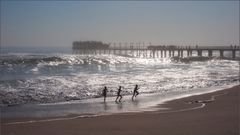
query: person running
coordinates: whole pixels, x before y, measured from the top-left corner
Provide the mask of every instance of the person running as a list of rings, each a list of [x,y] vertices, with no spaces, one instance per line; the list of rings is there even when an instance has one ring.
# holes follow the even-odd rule
[[[119,102],[121,102],[121,99],[122,99],[121,91],[123,91],[121,90],[122,86],[119,86],[118,92],[117,92],[117,98],[116,98],[115,102],[117,102],[118,98],[119,98]],[[119,97],[120,97],[120,98]]]
[[[137,84],[136,84],[133,92],[132,101],[133,99],[133,98],[137,96],[139,94],[138,90],[139,88]]]
[[[104,103],[106,101],[107,91],[107,87],[105,86],[102,92],[102,94],[104,98]]]

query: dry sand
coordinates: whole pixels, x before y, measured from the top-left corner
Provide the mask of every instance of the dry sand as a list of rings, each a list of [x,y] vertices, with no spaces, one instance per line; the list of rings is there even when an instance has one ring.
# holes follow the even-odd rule
[[[42,122],[6,125],[6,123],[14,121],[24,121],[31,120],[31,118],[25,118],[3,119],[1,121],[1,134],[4,135],[239,135],[239,120],[239,114],[240,85],[232,88],[212,93],[189,97],[168,102],[159,106],[171,108],[169,110],[149,112],[133,113],[116,114],[105,116],[101,116],[89,118],[79,118],[75,119],[46,122]]]

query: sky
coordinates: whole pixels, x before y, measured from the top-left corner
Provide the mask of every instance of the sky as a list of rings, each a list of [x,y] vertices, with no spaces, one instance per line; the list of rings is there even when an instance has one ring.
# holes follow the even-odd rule
[[[91,40],[102,41],[108,43],[117,42],[142,42],[154,44],[168,45],[172,44],[179,45],[235,45],[239,45],[239,1],[20,1],[11,1],[3,0],[1,3],[1,47],[66,47],[71,46],[73,41],[80,41]]]

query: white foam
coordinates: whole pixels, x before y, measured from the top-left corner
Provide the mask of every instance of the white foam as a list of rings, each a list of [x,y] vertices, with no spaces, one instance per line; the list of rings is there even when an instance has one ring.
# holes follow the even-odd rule
[[[12,64],[4,66],[1,78],[13,78],[8,80],[4,80],[0,82],[0,92],[10,95],[1,97],[6,104],[42,103],[49,102],[56,102],[68,100],[91,98],[100,96],[102,88],[106,85],[109,89],[109,96],[115,95],[118,86],[124,86],[123,94],[130,95],[133,89],[135,84],[139,84],[141,88],[140,93],[156,93],[173,92],[178,91],[183,92],[190,91],[188,92],[198,93],[193,89],[198,88],[206,88],[214,86],[223,86],[238,83],[239,65],[238,61],[220,60],[215,59],[208,61],[187,63],[173,62],[168,58],[135,58],[111,55],[90,55],[86,56],[82,55],[63,55],[54,56],[30,56],[28,57],[38,58],[47,57],[61,59],[58,61],[41,61],[35,65],[21,65],[21,66]],[[21,80],[23,82],[18,82],[17,80]],[[21,75],[21,79],[17,78]]]

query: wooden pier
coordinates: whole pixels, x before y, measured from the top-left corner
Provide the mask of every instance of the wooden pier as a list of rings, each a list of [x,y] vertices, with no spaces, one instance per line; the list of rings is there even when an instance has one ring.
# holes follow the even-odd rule
[[[112,43],[114,44],[109,44],[109,47],[104,49],[95,49],[89,48],[73,49],[73,53],[76,54],[86,55],[87,54],[110,54],[126,56],[135,57],[142,57],[146,58],[150,57],[153,58],[174,57],[184,57],[193,56],[193,53],[195,54],[194,56],[203,56],[203,54],[207,55],[209,57],[213,57],[213,54],[218,54],[217,58],[218,57],[222,58],[227,57],[223,54],[226,52],[230,52],[232,60],[236,58],[236,52],[240,53],[240,47],[235,45],[225,46],[197,46],[199,45],[193,46],[188,46],[162,45],[153,45],[145,46],[144,44],[140,45],[140,43],[138,44],[129,43],[131,44],[124,43],[126,44],[118,43],[120,44]]]

